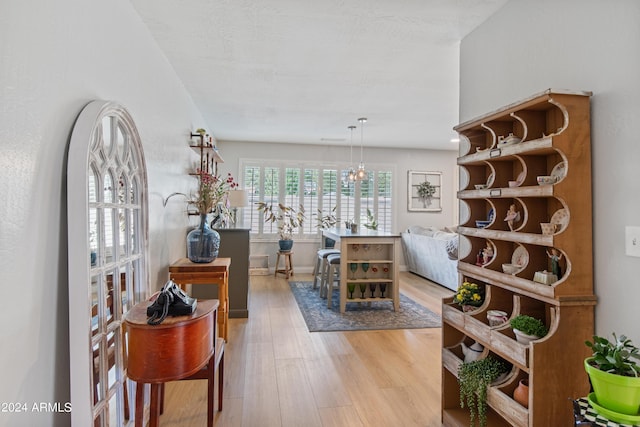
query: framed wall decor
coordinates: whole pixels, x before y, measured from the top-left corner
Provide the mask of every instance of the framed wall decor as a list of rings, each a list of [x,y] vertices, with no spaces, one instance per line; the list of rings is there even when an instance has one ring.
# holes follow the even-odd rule
[[[408,171],[408,194],[407,198],[408,202],[408,211],[419,211],[438,212],[442,211],[441,198],[442,172],[412,171]]]

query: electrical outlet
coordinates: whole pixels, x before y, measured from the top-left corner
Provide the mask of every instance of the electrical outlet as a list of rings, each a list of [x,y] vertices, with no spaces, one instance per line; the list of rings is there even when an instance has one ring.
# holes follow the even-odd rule
[[[625,226],[625,253],[627,256],[640,257],[640,227],[634,226]]]

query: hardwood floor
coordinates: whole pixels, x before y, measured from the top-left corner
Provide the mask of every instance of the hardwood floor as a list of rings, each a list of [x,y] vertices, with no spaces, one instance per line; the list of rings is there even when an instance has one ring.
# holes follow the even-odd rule
[[[216,426],[228,427],[389,426],[440,426],[441,390],[441,328],[402,330],[309,333],[285,278],[269,276],[251,276],[248,319],[229,319],[229,342],[225,354],[225,378],[223,411],[216,413]],[[183,381],[166,384],[165,412],[160,419],[161,426],[197,427],[206,426],[206,381]],[[440,315],[440,299],[452,292],[409,273],[401,273],[401,292]],[[295,280],[311,280],[311,275],[296,275]]]

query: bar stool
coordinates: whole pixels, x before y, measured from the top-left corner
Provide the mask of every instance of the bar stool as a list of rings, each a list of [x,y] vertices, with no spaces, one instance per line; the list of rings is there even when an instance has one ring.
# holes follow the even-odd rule
[[[335,249],[319,249],[317,252],[316,262],[314,268],[314,274],[313,289],[322,283],[322,280],[325,269],[326,259],[328,255],[339,254],[341,250]]]
[[[331,309],[331,304],[333,288],[336,281],[339,283],[340,279],[339,275],[341,258],[340,254],[332,254],[327,256],[326,263],[326,272],[323,276],[323,280],[321,283],[321,287],[320,292],[321,296],[326,294],[327,302],[327,307]]]
[[[277,273],[285,274],[286,278],[289,279],[289,277],[294,275],[293,267],[292,262],[292,257],[293,251],[279,251],[277,255],[277,260],[276,260],[274,277],[277,277]],[[279,269],[280,259],[282,255],[284,259],[284,269]]]

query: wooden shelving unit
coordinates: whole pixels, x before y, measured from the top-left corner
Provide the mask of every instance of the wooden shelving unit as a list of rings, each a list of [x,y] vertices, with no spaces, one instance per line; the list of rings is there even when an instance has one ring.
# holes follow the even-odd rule
[[[191,140],[189,145],[191,149],[199,155],[199,166],[188,174],[195,177],[199,176],[198,170],[202,171],[215,176],[218,172],[218,163],[225,163],[213,141],[213,138],[207,134],[195,133],[191,133]],[[189,211],[187,215],[199,215],[199,212],[195,211]]]
[[[323,229],[323,236],[335,240],[341,252],[340,273],[340,313],[346,312],[346,302],[373,302],[391,301],[394,311],[399,310],[399,278],[400,236],[396,234],[381,232],[365,229],[355,234],[339,228]],[[352,299],[348,289],[350,283],[355,285]],[[366,289],[364,299],[359,286],[366,285]],[[366,273],[363,268],[365,264],[368,267]],[[354,266],[355,271],[350,270],[350,265]]]
[[[198,133],[191,133],[192,142],[190,145],[191,149],[195,151],[200,157],[200,162],[199,169],[213,175],[217,175],[217,163],[224,163],[223,157],[222,159],[217,148],[213,142],[212,137]],[[193,144],[193,140],[197,141]],[[196,174],[195,170],[192,174]]]
[[[341,265],[341,275],[346,270],[345,287],[341,286],[340,310],[344,313],[347,302],[369,302],[392,301],[394,310],[398,310],[399,306],[398,269],[398,238],[380,237],[367,237],[356,239],[341,239],[350,241],[342,245],[347,249],[341,252],[347,255],[345,266]],[[352,299],[347,288],[350,283],[355,285]],[[365,285],[364,298],[359,285]],[[350,265],[355,265],[355,272],[350,269]],[[363,271],[363,266],[368,266],[367,272]]]
[[[513,366],[506,380],[488,387],[488,426],[548,427],[574,424],[571,401],[589,393],[589,383],[582,364],[589,352],[583,341],[593,336],[596,298],[593,292],[590,115],[590,93],[548,90],[459,125],[454,129],[461,135],[461,149],[458,164],[461,168],[461,184],[458,199],[468,207],[468,218],[461,218],[460,238],[468,240],[470,253],[460,255],[458,269],[462,280],[472,281],[485,287],[486,298],[482,306],[465,314],[450,298],[443,300],[443,366],[442,421],[445,426],[469,426],[468,410],[460,409],[457,369],[463,358],[459,345],[479,341],[485,348],[485,355],[501,358]],[[518,343],[508,323],[490,327],[486,316],[487,310],[503,310],[513,317],[522,313],[541,319],[549,329],[548,335],[528,345]],[[534,281],[535,272],[550,270],[549,252],[554,248],[561,254],[560,265],[563,275],[559,280],[549,285]],[[512,394],[520,379],[528,379],[530,387],[528,409],[513,400]],[[494,248],[493,257],[483,265],[477,265],[477,255],[489,242]],[[514,250],[522,255],[519,269],[514,275],[503,273],[502,264],[515,263]],[[511,230],[504,218],[511,204],[522,214]],[[552,235],[542,235],[540,223],[558,223],[558,230]],[[558,178],[554,184],[538,185],[537,176],[552,176]],[[491,210],[495,213],[491,222],[484,228],[476,228],[476,221],[486,220]],[[520,141],[508,144],[500,142],[511,133]]]

